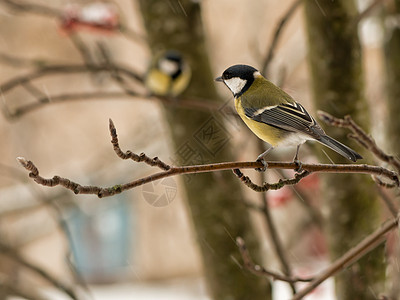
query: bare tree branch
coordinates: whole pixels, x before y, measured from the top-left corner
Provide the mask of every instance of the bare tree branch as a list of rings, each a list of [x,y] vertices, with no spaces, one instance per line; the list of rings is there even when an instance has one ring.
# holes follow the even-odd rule
[[[314,223],[320,228],[322,228],[323,224],[323,217],[321,213],[317,208],[313,206],[310,200],[301,190],[296,187],[296,185],[292,185],[291,187],[299,203],[307,210],[311,217]],[[284,180],[288,179],[287,177],[281,169],[276,169],[276,171]]]
[[[0,61],[5,64],[6,64],[15,68],[32,67],[38,68],[41,67],[46,64],[49,64],[48,60],[39,57],[37,58],[29,58],[19,57],[8,53],[4,53],[0,52]]]
[[[399,210],[393,202],[392,199],[389,198],[382,189],[382,186],[377,186],[377,190],[378,194],[388,209],[389,211],[393,216],[394,217],[396,217],[399,211]]]
[[[399,216],[386,222],[378,229],[367,237],[354,247],[347,252],[319,274],[309,278],[289,277],[273,272],[255,264],[252,260],[244,242],[242,238],[238,237],[236,241],[240,252],[243,259],[245,268],[254,274],[260,276],[265,276],[277,280],[288,282],[311,282],[308,286],[293,296],[292,300],[297,300],[301,299],[313,290],[324,281],[353,263],[358,259],[370,252],[386,239],[385,235],[390,231],[396,228],[399,222]]]
[[[271,215],[269,206],[268,201],[268,194],[265,192],[259,194],[262,205],[261,210],[265,219],[267,230],[276,256],[281,265],[282,270],[285,276],[292,277],[292,270],[287,257],[286,252],[282,244],[278,231],[277,227]],[[258,152],[263,152],[264,142],[258,139]],[[297,292],[295,284],[292,282],[288,282],[294,295]],[[259,175],[262,182],[266,181],[266,172],[260,172]]]
[[[297,300],[301,299],[313,290],[323,282],[330,277],[347,267],[353,262],[358,259],[370,252],[386,239],[385,234],[394,229],[398,226],[399,216],[392,219],[383,224],[381,227],[361,241],[359,244],[348,251],[317,276],[311,281],[309,285],[294,296],[291,300]]]
[[[135,98],[123,92],[115,91],[117,92],[95,92],[69,93],[64,94],[49,96],[45,96],[41,98],[37,98],[36,102],[28,103],[24,105],[19,107],[12,112],[13,113],[9,112],[7,116],[9,119],[13,119],[18,118],[26,114],[41,108],[46,105],[60,103],[70,101],[75,101],[86,100],[84,101],[93,100],[108,100],[117,98],[122,99],[131,100]],[[141,97],[138,94],[137,97]]]
[[[39,184],[51,187],[59,185],[71,190],[76,194],[94,194],[100,197],[104,197],[111,196],[156,180],[177,175],[220,171],[224,170],[245,169],[252,169],[264,167],[261,162],[229,162],[199,165],[177,167],[169,166],[169,169],[164,171],[123,184],[121,184],[106,188],[95,186],[83,186],[80,184],[59,176],[48,179],[41,177],[37,168],[34,163],[22,157],[18,157],[17,160],[24,168],[30,172],[29,177]],[[296,174],[295,178],[279,182],[270,186],[276,189],[285,184],[293,184],[293,182],[298,181],[312,172],[337,173],[356,173],[383,176],[394,182],[397,187],[399,184],[399,179],[397,173],[382,167],[368,165],[344,164],[302,164],[303,173]],[[298,165],[293,162],[268,162],[268,169],[297,169]],[[113,145],[116,152],[122,151],[119,147],[115,128],[110,121],[110,127]],[[158,159],[149,159],[145,157],[141,160],[140,155],[138,160],[148,163],[152,162],[156,166],[161,166],[167,167],[167,164],[161,164]],[[266,191],[265,187],[257,186],[253,184],[254,190],[261,191]],[[133,159],[138,156],[128,152],[124,154],[128,158]],[[248,178],[249,186],[253,183]]]
[[[148,157],[145,153],[142,153],[138,155],[128,150],[129,151],[123,152],[120,147],[118,139],[116,129],[112,120],[110,118],[109,120],[109,128],[112,139],[111,142],[113,144],[113,148],[118,157],[125,160],[130,159],[136,162],[143,162],[151,166],[156,166],[163,170],[167,171],[171,169],[171,166],[163,162],[157,157],[152,158]]]
[[[62,64],[58,65],[44,66],[27,74],[15,77],[0,85],[0,89],[3,94],[9,91],[18,86],[31,81],[45,76],[59,74],[89,73],[92,72],[114,71],[116,70],[121,73],[138,82],[143,83],[143,77],[136,72],[123,66],[118,65],[98,64],[73,64],[65,65]]]
[[[68,36],[70,40],[78,51],[82,59],[85,64],[94,64],[95,62],[93,59],[89,49],[86,45],[84,41],[80,38],[78,34],[72,34],[74,33],[68,35]]]
[[[0,289],[2,297],[4,294],[9,295],[17,296],[18,297],[22,297],[23,299],[32,300],[46,300],[49,299],[39,294],[38,293],[35,289],[26,287],[16,283],[17,282],[12,282],[9,280],[4,279],[0,278]]]
[[[270,190],[277,190],[282,188],[283,186],[288,185],[293,185],[297,184],[300,180],[307,176],[311,174],[311,172],[305,170],[300,173],[296,173],[294,178],[290,179],[281,179],[276,183],[265,183],[261,186],[254,183],[253,183],[249,177],[244,175],[239,169],[234,169],[233,171],[236,176],[247,186],[253,190],[257,192],[264,192]]]
[[[178,103],[168,98],[152,96],[145,96],[130,90],[129,93],[118,91],[86,92],[68,93],[57,95],[47,95],[41,98],[37,98],[35,102],[28,103],[20,106],[11,112],[5,109],[4,114],[10,120],[19,118],[26,114],[41,108],[47,105],[61,103],[69,101],[108,100],[117,98],[126,100],[128,101],[144,99],[151,101],[160,101],[168,105],[176,105],[192,109],[205,110],[211,110],[218,111],[221,107],[216,103],[198,99],[185,99]]]
[[[400,161],[393,156],[386,153],[380,148],[377,145],[373,138],[364,131],[359,125],[355,123],[351,116],[345,116],[344,119],[337,118],[323,111],[319,111],[318,114],[321,119],[326,123],[332,126],[350,129],[352,132],[351,138],[355,139],[358,143],[374,154],[377,158],[391,165],[400,173]]]
[[[244,263],[244,267],[248,270],[254,274],[258,276],[264,276],[268,278],[272,278],[274,280],[278,280],[287,282],[293,284],[297,282],[309,282],[313,280],[313,278],[305,278],[293,276],[286,276],[266,269],[259,265],[255,264],[251,258],[248,250],[243,239],[241,237],[237,237],[236,242]]]
[[[291,5],[284,15],[282,16],[280,20],[277,24],[275,28],[275,31],[271,41],[269,44],[269,48],[266,56],[262,64],[262,68],[261,69],[263,74],[268,74],[268,68],[274,56],[275,52],[279,39],[281,36],[282,31],[300,4],[301,4],[302,0],[295,0]]]
[[[26,74],[17,76],[7,81],[0,85],[0,91],[2,92],[3,108],[4,115],[9,119],[18,118],[25,114],[40,108],[48,104],[72,100],[91,99],[99,98],[100,99],[107,99],[108,97],[123,97],[127,96],[143,98],[149,100],[158,100],[168,105],[174,105],[194,109],[220,111],[222,104],[205,99],[189,98],[179,99],[179,100],[166,97],[145,94],[141,94],[129,88],[121,76],[122,75],[143,85],[144,81],[143,76],[138,74],[136,71],[124,66],[108,62],[101,64],[83,64],[67,65],[65,64],[45,65],[34,70]],[[123,92],[83,92],[69,93],[58,95],[46,95],[33,85],[33,81],[40,78],[51,75],[79,74],[80,73],[96,73],[99,72],[109,72],[117,75],[113,78],[124,81],[117,84],[122,88]],[[36,101],[32,103],[24,104],[12,111],[8,109],[5,99],[5,94],[20,86],[23,87],[36,97]]]

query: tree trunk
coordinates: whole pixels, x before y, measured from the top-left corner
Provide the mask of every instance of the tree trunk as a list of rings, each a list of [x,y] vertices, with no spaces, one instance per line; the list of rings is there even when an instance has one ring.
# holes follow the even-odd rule
[[[387,92],[387,105],[388,109],[387,126],[387,137],[394,155],[398,156],[400,153],[400,123],[399,119],[400,111],[400,87],[399,83],[400,75],[400,29],[397,24],[392,22],[397,22],[398,15],[400,14],[400,0],[393,0],[393,6],[387,9],[385,16],[385,40],[384,49],[386,70]]]
[[[259,260],[259,248],[254,231],[251,225],[248,212],[244,203],[239,181],[234,176],[231,172],[221,172],[186,176],[183,181],[186,189],[187,199],[202,256],[206,282],[212,299],[253,299],[271,299],[271,289],[267,280],[252,275],[242,269],[237,263],[240,259],[235,242],[236,236],[242,236],[248,244],[252,254]],[[176,49],[184,54],[192,68],[192,80],[184,96],[199,97],[213,101],[220,101],[216,92],[206,49],[199,5],[196,1],[184,0],[179,1],[149,0],[141,0],[140,5],[148,35],[148,41],[153,54],[161,50]],[[175,149],[174,159],[179,163],[191,164],[234,160],[230,143],[231,136],[224,126],[221,114],[187,109],[178,107],[164,106],[165,113],[170,129]]]
[[[390,6],[385,6],[384,17],[384,28],[385,32],[384,45],[384,58],[386,73],[386,92],[387,108],[388,114],[386,120],[386,139],[389,144],[390,150],[394,156],[399,157],[400,153],[400,122],[399,118],[400,112],[400,87],[399,83],[400,75],[400,29],[397,23],[398,17],[400,13],[400,0],[393,0]],[[390,299],[400,299],[400,288],[399,283],[400,277],[400,273],[397,262],[400,257],[400,247],[398,243],[399,239],[398,236],[393,251],[394,251],[390,275],[389,292]]]
[[[354,1],[344,0],[331,1],[325,0],[305,0],[305,6],[306,24],[309,43],[309,58],[313,87],[315,106],[338,117],[350,114],[362,127],[368,131],[369,121],[368,107],[363,95],[363,86],[361,48],[357,32],[357,26],[352,23],[357,13]],[[324,202],[328,212],[327,225],[327,232],[332,260],[339,257],[369,233],[379,226],[380,206],[374,191],[374,185],[370,177],[351,174],[328,174],[323,176]],[[376,299],[376,295],[382,292],[385,278],[384,248],[381,246],[342,272],[335,279],[337,299]],[[331,128],[327,128],[328,134],[361,152],[359,148],[346,137],[347,133],[342,129]],[[349,163],[337,154],[323,148],[335,163]],[[321,160],[328,161],[325,155],[320,155]]]

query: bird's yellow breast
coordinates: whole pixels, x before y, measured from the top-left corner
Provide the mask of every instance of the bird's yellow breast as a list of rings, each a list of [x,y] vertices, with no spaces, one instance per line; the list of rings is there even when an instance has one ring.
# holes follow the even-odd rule
[[[152,69],[149,73],[146,78],[146,82],[145,83],[147,87],[153,94],[160,95],[166,95],[169,93],[171,86],[172,82],[171,78],[167,75],[156,69]]]
[[[145,85],[153,94],[161,96],[177,96],[185,90],[189,83],[191,75],[189,70],[184,70],[181,75],[173,80],[169,75],[164,73],[157,69],[152,69],[148,74],[146,78]]]
[[[252,132],[261,139],[269,144],[274,147],[278,145],[285,137],[285,132],[277,129],[264,123],[258,122],[251,119],[246,116],[243,107],[241,103],[241,97],[235,99],[235,107],[238,113],[242,119]]]

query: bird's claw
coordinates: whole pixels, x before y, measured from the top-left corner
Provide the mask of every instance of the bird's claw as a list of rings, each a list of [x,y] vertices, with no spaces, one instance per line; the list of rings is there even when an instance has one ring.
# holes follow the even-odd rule
[[[266,171],[268,167],[268,163],[263,159],[265,158],[259,157],[258,157],[256,161],[256,162],[260,162],[264,165],[263,166],[262,168],[255,168],[256,171],[260,172],[264,172]]]
[[[296,159],[292,162],[296,165],[296,168],[293,170],[297,173],[300,173],[302,170],[302,164],[300,160]]]

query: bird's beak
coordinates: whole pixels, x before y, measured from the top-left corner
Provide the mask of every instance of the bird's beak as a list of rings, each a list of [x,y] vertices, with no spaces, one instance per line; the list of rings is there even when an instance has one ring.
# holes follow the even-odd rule
[[[223,80],[221,76],[220,76],[216,78],[215,77],[215,81],[219,82],[223,82]]]

